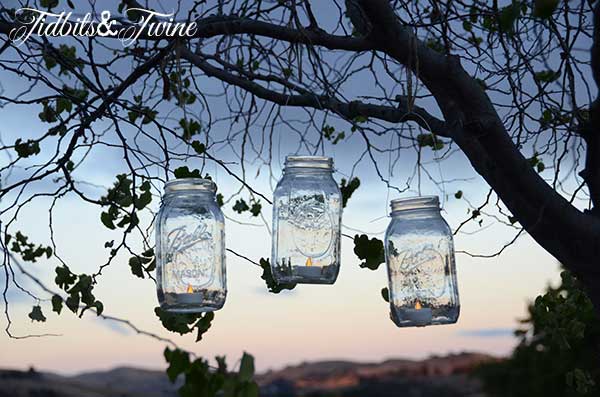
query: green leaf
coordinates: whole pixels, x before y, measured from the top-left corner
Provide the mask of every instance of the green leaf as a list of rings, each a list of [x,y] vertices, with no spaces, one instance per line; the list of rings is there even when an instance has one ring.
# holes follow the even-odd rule
[[[588,394],[594,387],[595,383],[594,378],[590,372],[584,370],[577,368],[568,372],[565,378],[567,384],[570,388],[575,390],[577,394],[584,395]]]
[[[74,292],[66,299],[65,303],[71,312],[76,313],[78,312],[80,300],[79,294],[75,292]]]
[[[141,115],[139,112],[135,111],[129,111],[128,114],[128,118],[131,123],[135,123],[136,121]]]
[[[190,170],[187,166],[183,166],[176,169],[175,168],[174,174],[177,179],[186,178],[200,178],[202,177],[200,172],[198,169]]]
[[[200,341],[205,333],[210,329],[212,320],[214,319],[214,312],[205,312],[201,317],[193,326],[197,331],[196,343]]]
[[[132,274],[133,274],[138,277],[143,279],[144,277],[144,273],[143,260],[146,258],[141,258],[137,256],[136,256],[129,258],[129,264]]]
[[[104,307],[101,301],[95,301],[91,306],[95,307],[97,315],[98,316],[99,316],[103,313]]]
[[[66,96],[68,96],[70,100],[77,104],[81,104],[88,98],[89,94],[88,90],[83,89],[79,89],[71,88],[65,85],[64,87],[63,85],[63,90]],[[57,108],[57,112],[60,113],[58,110]]]
[[[183,139],[187,141],[188,141],[195,135],[199,134],[200,132],[201,126],[199,122],[195,120],[193,120],[181,119],[179,123],[179,124],[183,131]]]
[[[38,305],[34,306],[33,305],[32,311],[28,314],[29,318],[33,321],[44,322],[46,321],[46,317],[43,315],[41,307]]]
[[[545,169],[545,164],[543,162],[539,161],[536,166],[538,173],[540,173],[544,171]]]
[[[154,121],[158,113],[158,112],[147,107],[136,105],[132,110],[128,112],[128,118],[131,123],[135,123],[141,116],[142,120],[142,125],[147,125]]]
[[[535,72],[534,77],[538,82],[552,82],[556,80],[560,77],[560,71],[546,70],[543,71]]]
[[[463,193],[462,190],[458,190],[455,194],[454,197],[457,199],[461,199],[463,197]]]
[[[178,333],[181,335],[189,333],[193,331],[193,327],[190,326],[195,323],[202,315],[198,313],[189,313],[183,314],[177,313],[173,313],[162,310],[159,306],[155,308],[155,313],[159,318],[164,328],[172,332]]]
[[[254,357],[248,353],[244,352],[241,360],[239,373],[239,377],[241,381],[247,382],[251,381],[254,375],[255,368],[254,365]]]
[[[283,290],[291,290],[295,288],[297,284],[290,283],[286,283],[280,284],[275,281],[273,277],[270,263],[268,259],[261,258],[259,262],[260,265],[263,270],[261,277],[266,283],[269,292],[277,294]]]
[[[435,151],[440,150],[444,148],[444,142],[439,139],[438,137],[433,134],[429,133],[423,134],[424,133],[417,135],[417,143],[419,147],[431,147]]]
[[[369,239],[369,237],[364,234],[359,236],[357,233],[354,238],[354,252],[360,260],[364,260],[359,266],[362,268],[368,268],[375,271],[381,264],[385,262],[385,257],[383,241],[376,238]]]
[[[193,141],[191,145],[197,154],[201,155],[205,153],[206,152],[206,148],[205,145],[197,141]]]
[[[49,10],[57,6],[58,6],[59,0],[40,0],[40,6]]]
[[[426,41],[426,46],[431,49],[439,53],[445,53],[446,50],[445,47],[439,39],[431,38]]]
[[[164,356],[169,365],[166,372],[171,383],[175,382],[179,375],[185,373],[190,365],[189,353],[183,351],[179,349],[174,349],[172,350],[167,347],[164,352]]]
[[[55,282],[60,289],[67,290],[70,285],[74,284],[77,278],[66,266],[60,266],[55,268],[56,277],[55,278]]]
[[[57,98],[56,103],[56,112],[59,114],[63,112],[63,111],[70,112],[71,112],[72,108],[72,103],[69,99],[62,97],[61,98]]]
[[[21,139],[17,139],[15,143],[14,149],[19,157],[24,158],[31,157],[29,156],[40,154],[40,147],[38,142],[34,140],[29,140],[23,143]]]
[[[141,210],[145,208],[148,204],[150,204],[152,200],[152,195],[150,190],[144,192],[138,197],[139,196],[134,196],[134,205],[137,210]]]
[[[249,210],[250,208],[246,202],[242,199],[238,199],[235,203],[232,209],[238,213],[241,214],[244,212]]]
[[[348,182],[343,178],[341,182],[340,190],[342,194],[342,204],[345,209],[348,201],[351,197],[354,192],[359,188],[360,182],[359,178],[355,177]]]
[[[241,397],[258,397],[259,395],[259,389],[258,385],[254,382],[249,382],[251,383],[246,383],[243,387],[239,395]]]
[[[504,7],[500,10],[499,21],[499,26],[502,31],[511,34],[514,30],[514,25],[517,20],[521,14],[521,7],[519,1],[514,1],[509,5]]]
[[[255,217],[257,217],[260,215],[262,207],[261,203],[259,201],[253,203],[250,209],[251,214]]]
[[[384,300],[389,303],[390,299],[389,298],[389,291],[388,287],[385,287],[381,289],[381,295]]]
[[[113,222],[113,217],[107,212],[102,212],[101,215],[101,221],[107,228],[112,230],[116,229],[116,228]]]
[[[61,296],[57,295],[53,295],[51,299],[52,306],[52,310],[58,314],[60,314],[62,310],[63,304],[63,300]]]
[[[338,143],[343,139],[345,138],[345,133],[342,131],[336,134],[334,133],[336,132],[334,127],[329,125],[324,125],[322,129],[322,133],[325,138],[331,141],[334,145]]]
[[[534,0],[533,15],[538,18],[545,19],[550,18],[556,9],[559,3],[559,0]]]
[[[154,121],[158,113],[157,111],[148,109],[143,113],[142,125],[146,125],[149,124]]]

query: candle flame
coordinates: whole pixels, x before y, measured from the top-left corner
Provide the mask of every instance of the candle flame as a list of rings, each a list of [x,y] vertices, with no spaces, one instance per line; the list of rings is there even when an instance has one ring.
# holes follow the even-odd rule
[[[308,259],[307,258],[305,266],[309,267],[313,266],[312,260],[309,256]]]
[[[188,285],[187,288],[186,292],[189,293],[193,293],[194,291],[193,287],[191,286],[193,285]]]
[[[422,306],[418,300],[417,300],[415,305],[415,309],[417,310],[421,310],[422,308]]]

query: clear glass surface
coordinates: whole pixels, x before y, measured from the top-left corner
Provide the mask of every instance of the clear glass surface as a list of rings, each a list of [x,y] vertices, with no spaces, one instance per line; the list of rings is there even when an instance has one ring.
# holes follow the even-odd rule
[[[218,310],[224,305],[227,291],[226,284],[224,223],[223,215],[215,200],[216,186],[210,181],[195,178],[175,181],[166,187],[161,208],[157,216],[156,227],[157,295],[162,309],[173,312],[202,312]]]
[[[456,275],[453,240],[451,230],[440,214],[437,197],[421,197],[414,200],[400,200],[392,203],[392,219],[386,232],[385,241],[386,259],[388,274],[391,317],[395,324],[400,327],[456,323],[460,309]]]
[[[273,233],[271,266],[275,280],[281,283],[333,284],[339,272],[340,255],[341,215],[342,214],[341,193],[337,184],[332,177],[332,162],[330,158],[306,156],[288,156],[283,178],[279,182],[274,193],[273,218]]]

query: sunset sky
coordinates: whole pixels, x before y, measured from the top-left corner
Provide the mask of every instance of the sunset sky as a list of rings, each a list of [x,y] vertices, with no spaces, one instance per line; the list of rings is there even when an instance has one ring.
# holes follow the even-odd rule
[[[486,259],[458,253],[456,257],[461,308],[458,324],[420,328],[397,328],[389,318],[389,309],[379,292],[387,283],[385,265],[374,271],[360,269],[350,238],[342,238],[342,263],[338,281],[333,285],[303,285],[276,295],[268,293],[259,268],[231,254],[227,256],[228,295],[225,307],[217,312],[212,327],[201,342],[195,344],[193,335],[180,336],[164,330],[154,313],[157,300],[153,281],[132,276],[125,254],[104,271],[95,290],[96,297],[104,303],[105,314],[127,319],[141,329],[169,338],[182,347],[207,358],[225,354],[232,365],[246,352],[253,354],[259,371],[307,361],[326,359],[378,361],[390,358],[419,358],[468,350],[500,355],[507,355],[518,341],[512,333],[526,313],[526,305],[559,277],[559,264],[528,236],[524,235],[498,257]],[[11,284],[9,294],[13,334],[49,333],[62,335],[16,340],[0,335],[0,367],[23,368],[30,367],[68,374],[127,365],[148,368],[165,368],[162,354],[165,344],[143,335],[138,335],[125,326],[86,314],[81,320],[66,310],[59,316],[52,312],[49,300],[41,303],[48,322],[32,322],[27,315],[36,302]],[[389,199],[418,195],[416,184],[403,194],[388,188],[376,174],[372,162],[360,158],[364,144],[358,136],[349,136],[343,144],[326,146],[324,154],[334,157],[337,181],[353,172],[363,182],[343,213],[344,234],[366,233],[381,239],[388,223]],[[73,194],[58,201],[54,215],[55,234],[59,253],[76,272],[94,272],[108,257],[103,243],[121,236],[101,226],[99,209],[83,203]],[[473,172],[467,159],[459,152],[439,164],[429,151],[426,168],[437,180],[444,179],[447,183],[435,185],[424,173],[421,194],[442,195],[443,215],[453,229],[470,216],[467,210],[484,202],[489,189],[484,181]],[[256,260],[270,257],[270,234],[257,218],[234,214],[229,203],[225,206],[227,247]],[[122,152],[101,148],[90,155],[74,175],[86,192],[100,197],[124,168]],[[515,230],[487,218],[481,227],[474,221],[455,237],[456,250],[477,254],[492,254],[514,238]],[[4,144],[12,144],[16,139],[41,135],[47,128],[37,117],[40,105],[0,107],[0,138]],[[49,245],[48,214],[50,199],[41,198],[34,201],[19,214],[13,231],[21,230],[37,243]],[[274,177],[278,178],[286,153],[305,154],[285,126],[278,126],[273,165]],[[402,186],[413,172],[415,152],[405,151],[388,175],[393,183]],[[204,170],[212,174],[225,198],[238,191],[240,185],[212,163]],[[262,167],[258,176],[256,165],[245,171],[255,190],[271,195],[275,184]],[[25,265],[54,290],[54,268],[60,263],[53,259]],[[22,83],[0,70],[0,81],[8,97],[22,88]],[[44,297],[50,298],[28,279],[17,273],[17,279],[26,287]],[[31,188],[41,192],[51,190],[54,183],[50,179]],[[23,176],[21,168],[11,175],[0,175],[3,184]],[[370,95],[369,88],[356,81],[353,94]],[[220,83],[207,79],[203,89],[216,90]],[[271,207],[263,202],[263,212],[268,224],[271,217]],[[215,139],[225,132],[217,126],[208,134]],[[231,151],[217,153],[220,158],[235,161]],[[393,160],[386,155],[378,160],[384,168]],[[111,128],[104,121],[93,125],[97,129]],[[6,317],[0,314],[0,328],[6,327]],[[463,199],[456,199],[453,194],[459,190],[464,192]],[[423,100],[421,106],[436,107],[431,101]],[[159,200],[155,196],[151,207],[157,211]],[[4,271],[0,271],[0,286],[4,286]],[[199,167],[199,162],[189,161],[190,168]],[[0,156],[0,167],[9,160]],[[13,193],[1,206],[16,198]],[[301,111],[282,109],[291,115]],[[157,195],[163,186],[155,186]],[[255,125],[253,134],[261,133]]]
[[[332,286],[300,285],[294,290],[275,295],[267,293],[259,268],[232,255],[227,256],[228,286],[229,292],[225,307],[217,313],[211,329],[200,343],[194,343],[194,336],[179,336],[163,330],[152,310],[157,304],[153,281],[132,277],[125,257],[108,268],[101,280],[96,295],[104,304],[106,314],[129,319],[138,327],[170,338],[183,347],[207,357],[224,354],[231,360],[237,360],[244,350],[256,355],[258,369],[277,368],[302,361],[323,359],[378,360],[395,357],[422,357],[466,350],[487,352],[500,355],[508,353],[516,341],[511,332],[525,313],[526,302],[541,292],[549,282],[558,280],[557,262],[525,235],[498,258],[484,259],[457,254],[457,262],[461,307],[459,324],[415,329],[397,329],[388,316],[388,307],[379,294],[387,281],[384,266],[376,271],[360,269],[349,238],[342,239],[342,265],[338,281]],[[161,353],[164,345],[148,337],[135,334],[123,326],[86,314],[82,320],[65,311],[59,318],[46,301],[43,305],[48,320],[45,324],[33,323],[26,317],[35,301],[12,289],[10,308],[16,334],[48,332],[63,336],[14,340],[1,336],[0,366],[25,368],[29,366],[68,373],[126,365],[156,368],[165,366]],[[103,242],[115,237],[100,225],[98,212],[72,198],[61,202],[55,215],[56,232],[60,253],[79,271],[92,271],[99,265],[94,258],[106,258]],[[345,233],[354,235],[354,227],[382,239],[387,222],[386,191],[379,182],[370,184],[369,178],[363,178],[363,183],[344,212]],[[269,256],[270,240],[265,228],[238,225],[230,220],[226,222],[227,245],[238,252],[256,259]],[[492,253],[513,237],[503,227],[492,226],[474,235],[459,234],[456,239],[456,250],[468,250],[474,253]],[[36,241],[47,241],[47,203],[41,202],[20,215],[19,225]],[[465,206],[451,196],[445,207],[444,215],[452,227],[456,227],[466,216]],[[43,260],[28,267],[43,275],[51,287],[56,262]],[[462,185],[465,195],[474,201],[483,194],[483,183],[477,180]],[[109,181],[111,174],[106,163],[89,179]],[[2,138],[18,131],[13,122],[2,126]],[[19,277],[27,287],[37,290],[31,282]],[[228,207],[226,214],[234,216]]]

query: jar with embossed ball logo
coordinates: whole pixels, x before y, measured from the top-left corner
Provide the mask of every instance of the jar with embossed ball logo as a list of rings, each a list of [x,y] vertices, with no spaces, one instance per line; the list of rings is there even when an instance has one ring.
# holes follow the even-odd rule
[[[226,286],[224,218],[215,198],[216,186],[212,180],[196,178],[187,178],[170,181],[166,183],[161,207],[156,219],[157,294],[161,308],[169,312],[188,313],[212,311],[220,309],[224,304],[227,292]]]
[[[329,157],[307,156],[287,156],[284,169],[284,173],[275,190],[273,204],[273,230],[271,268],[275,281],[282,283],[334,284],[339,272],[340,262],[340,246],[342,202],[340,189],[332,176],[333,168],[333,160]]]
[[[455,263],[453,239],[451,230],[440,214],[439,200],[437,196],[420,197],[394,200],[391,203],[391,221],[385,234],[385,254],[388,274],[391,317],[395,324],[400,327],[433,325],[456,323],[460,310]]]

